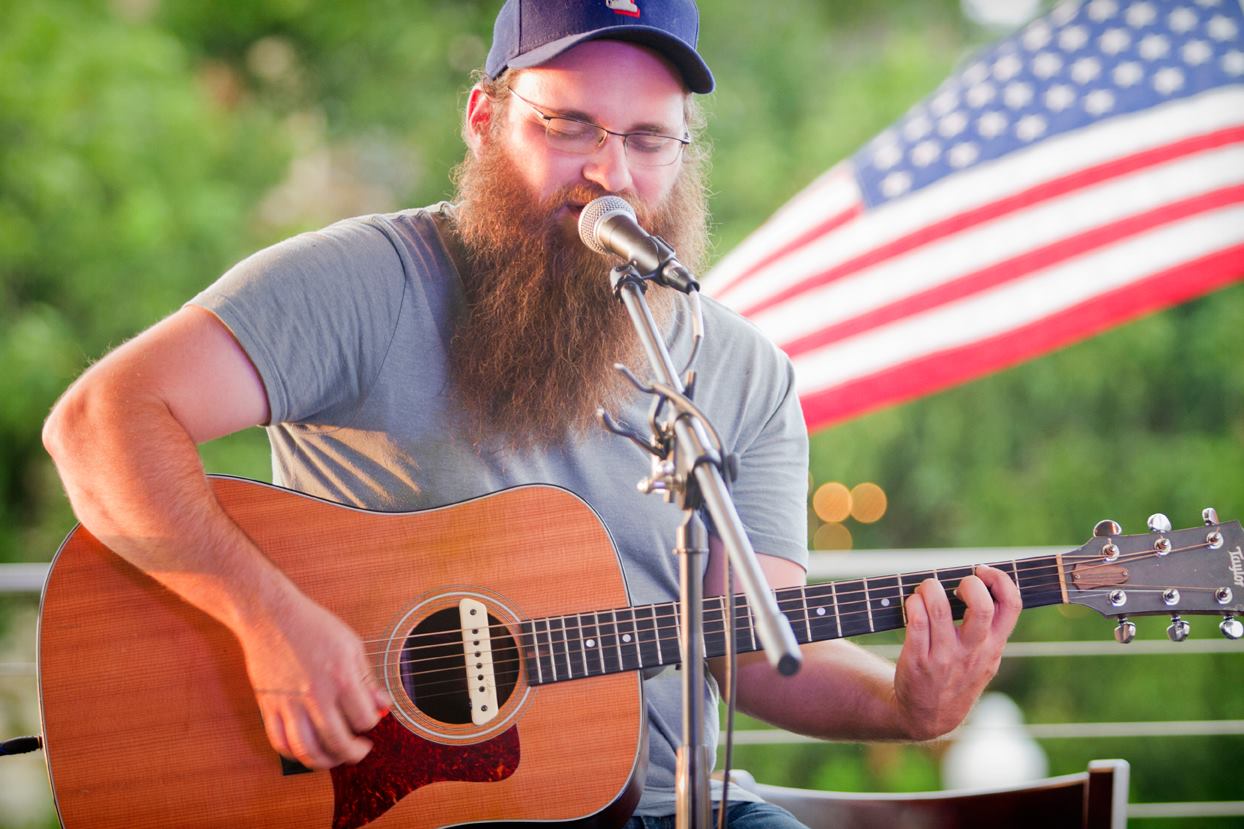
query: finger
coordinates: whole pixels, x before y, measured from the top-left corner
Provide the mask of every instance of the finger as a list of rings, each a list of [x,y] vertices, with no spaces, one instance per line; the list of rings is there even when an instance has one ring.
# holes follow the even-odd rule
[[[366,691],[370,697],[371,701],[376,710],[377,721],[388,713],[392,705],[391,697],[386,690],[382,688],[375,675],[368,664],[366,658],[361,656],[359,663],[359,668]]]
[[[362,760],[372,747],[371,741],[354,733],[348,726],[344,716],[338,707],[334,706],[313,709],[311,714],[319,744],[332,761],[333,766],[345,763],[356,764]]]
[[[1003,637],[1008,637],[1013,629],[1023,608],[1022,597],[1016,584],[1004,571],[988,566],[977,567],[977,576],[981,579],[993,598],[996,608],[992,626],[994,633]]]
[[[294,758],[308,768],[317,769],[328,769],[339,764],[331,759],[321,746],[310,718],[301,705],[284,709],[283,717],[287,738]]]
[[[969,575],[961,581],[955,592],[957,597],[965,604],[964,619],[959,631],[960,641],[967,647],[974,649],[978,647],[988,638],[995,613],[994,601],[983,581],[975,575]]]
[[[906,623],[907,631],[902,651],[908,652],[913,656],[922,660],[927,657],[929,648],[929,620],[924,600],[918,589],[910,595],[905,603]]]
[[[381,718],[382,711],[375,703],[374,687],[369,675],[365,675],[341,690],[340,699],[341,708],[347,725],[356,734],[363,734],[374,728]]]
[[[278,753],[291,759],[295,756],[288,739],[282,714],[272,702],[264,696],[260,696],[258,700],[262,721],[270,744]]]
[[[944,587],[936,579],[925,579],[917,589],[922,594],[929,619],[929,654],[935,657],[939,654],[950,654],[957,643],[958,637],[950,604]]]

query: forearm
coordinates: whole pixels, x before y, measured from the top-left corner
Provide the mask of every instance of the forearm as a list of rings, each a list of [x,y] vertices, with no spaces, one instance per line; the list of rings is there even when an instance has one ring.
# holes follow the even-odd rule
[[[903,721],[894,690],[895,669],[893,664],[845,641],[818,642],[803,648],[804,661],[799,673],[789,677],[779,676],[759,654],[741,664],[739,682],[739,709],[752,716],[794,732],[823,739],[852,740],[915,739],[909,724]]]
[[[192,438],[157,395],[121,379],[88,375],[59,401],[44,429],[44,440],[60,474],[74,511],[83,525],[112,550],[236,632],[267,611],[279,608],[290,584],[222,510],[211,491]]]

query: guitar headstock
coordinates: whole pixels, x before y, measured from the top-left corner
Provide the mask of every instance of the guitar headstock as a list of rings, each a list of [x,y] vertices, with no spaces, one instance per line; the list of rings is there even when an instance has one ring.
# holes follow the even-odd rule
[[[1172,531],[1170,521],[1160,513],[1149,518],[1149,533],[1124,536],[1117,522],[1100,521],[1091,540],[1062,558],[1067,602],[1087,606],[1106,616],[1119,617],[1115,635],[1122,644],[1132,641],[1136,628],[1129,616],[1171,615],[1172,621],[1166,632],[1173,641],[1182,641],[1188,637],[1189,624],[1181,618],[1185,615],[1222,615],[1219,629],[1229,640],[1244,637],[1244,624],[1235,616],[1244,612],[1244,532],[1239,521],[1220,523],[1214,509],[1204,510],[1204,526]]]

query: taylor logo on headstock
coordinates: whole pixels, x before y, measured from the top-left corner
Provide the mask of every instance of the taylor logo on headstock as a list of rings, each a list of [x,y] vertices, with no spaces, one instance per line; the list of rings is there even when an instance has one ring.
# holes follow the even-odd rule
[[[1244,553],[1240,546],[1232,550],[1228,551],[1231,563],[1229,568],[1233,575],[1234,584],[1244,588]]]

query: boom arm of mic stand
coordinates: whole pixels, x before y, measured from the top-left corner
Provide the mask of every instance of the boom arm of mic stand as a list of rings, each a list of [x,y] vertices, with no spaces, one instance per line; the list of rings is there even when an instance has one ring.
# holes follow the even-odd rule
[[[696,464],[687,474],[694,474],[706,507],[740,580],[755,619],[755,628],[769,663],[783,675],[791,675],[799,669],[802,658],[788,620],[778,610],[775,598],[768,586],[718,468],[711,464]],[[683,386],[640,289],[634,283],[620,278],[622,269],[614,269],[614,285],[633,322],[653,370],[662,382],[681,393]],[[708,442],[703,425],[696,419],[683,416],[675,421],[675,434],[684,450],[678,454],[683,458],[696,459],[715,452]]]
[[[802,657],[788,619],[781,614],[738,515],[718,467],[711,464],[697,464],[693,472],[706,508],[738,577],[754,617],[754,627],[768,661],[782,675],[793,675],[801,667]],[[694,458],[702,457],[712,449],[704,444],[702,426],[681,416],[675,424],[675,433],[681,445],[688,449],[679,456]]]

